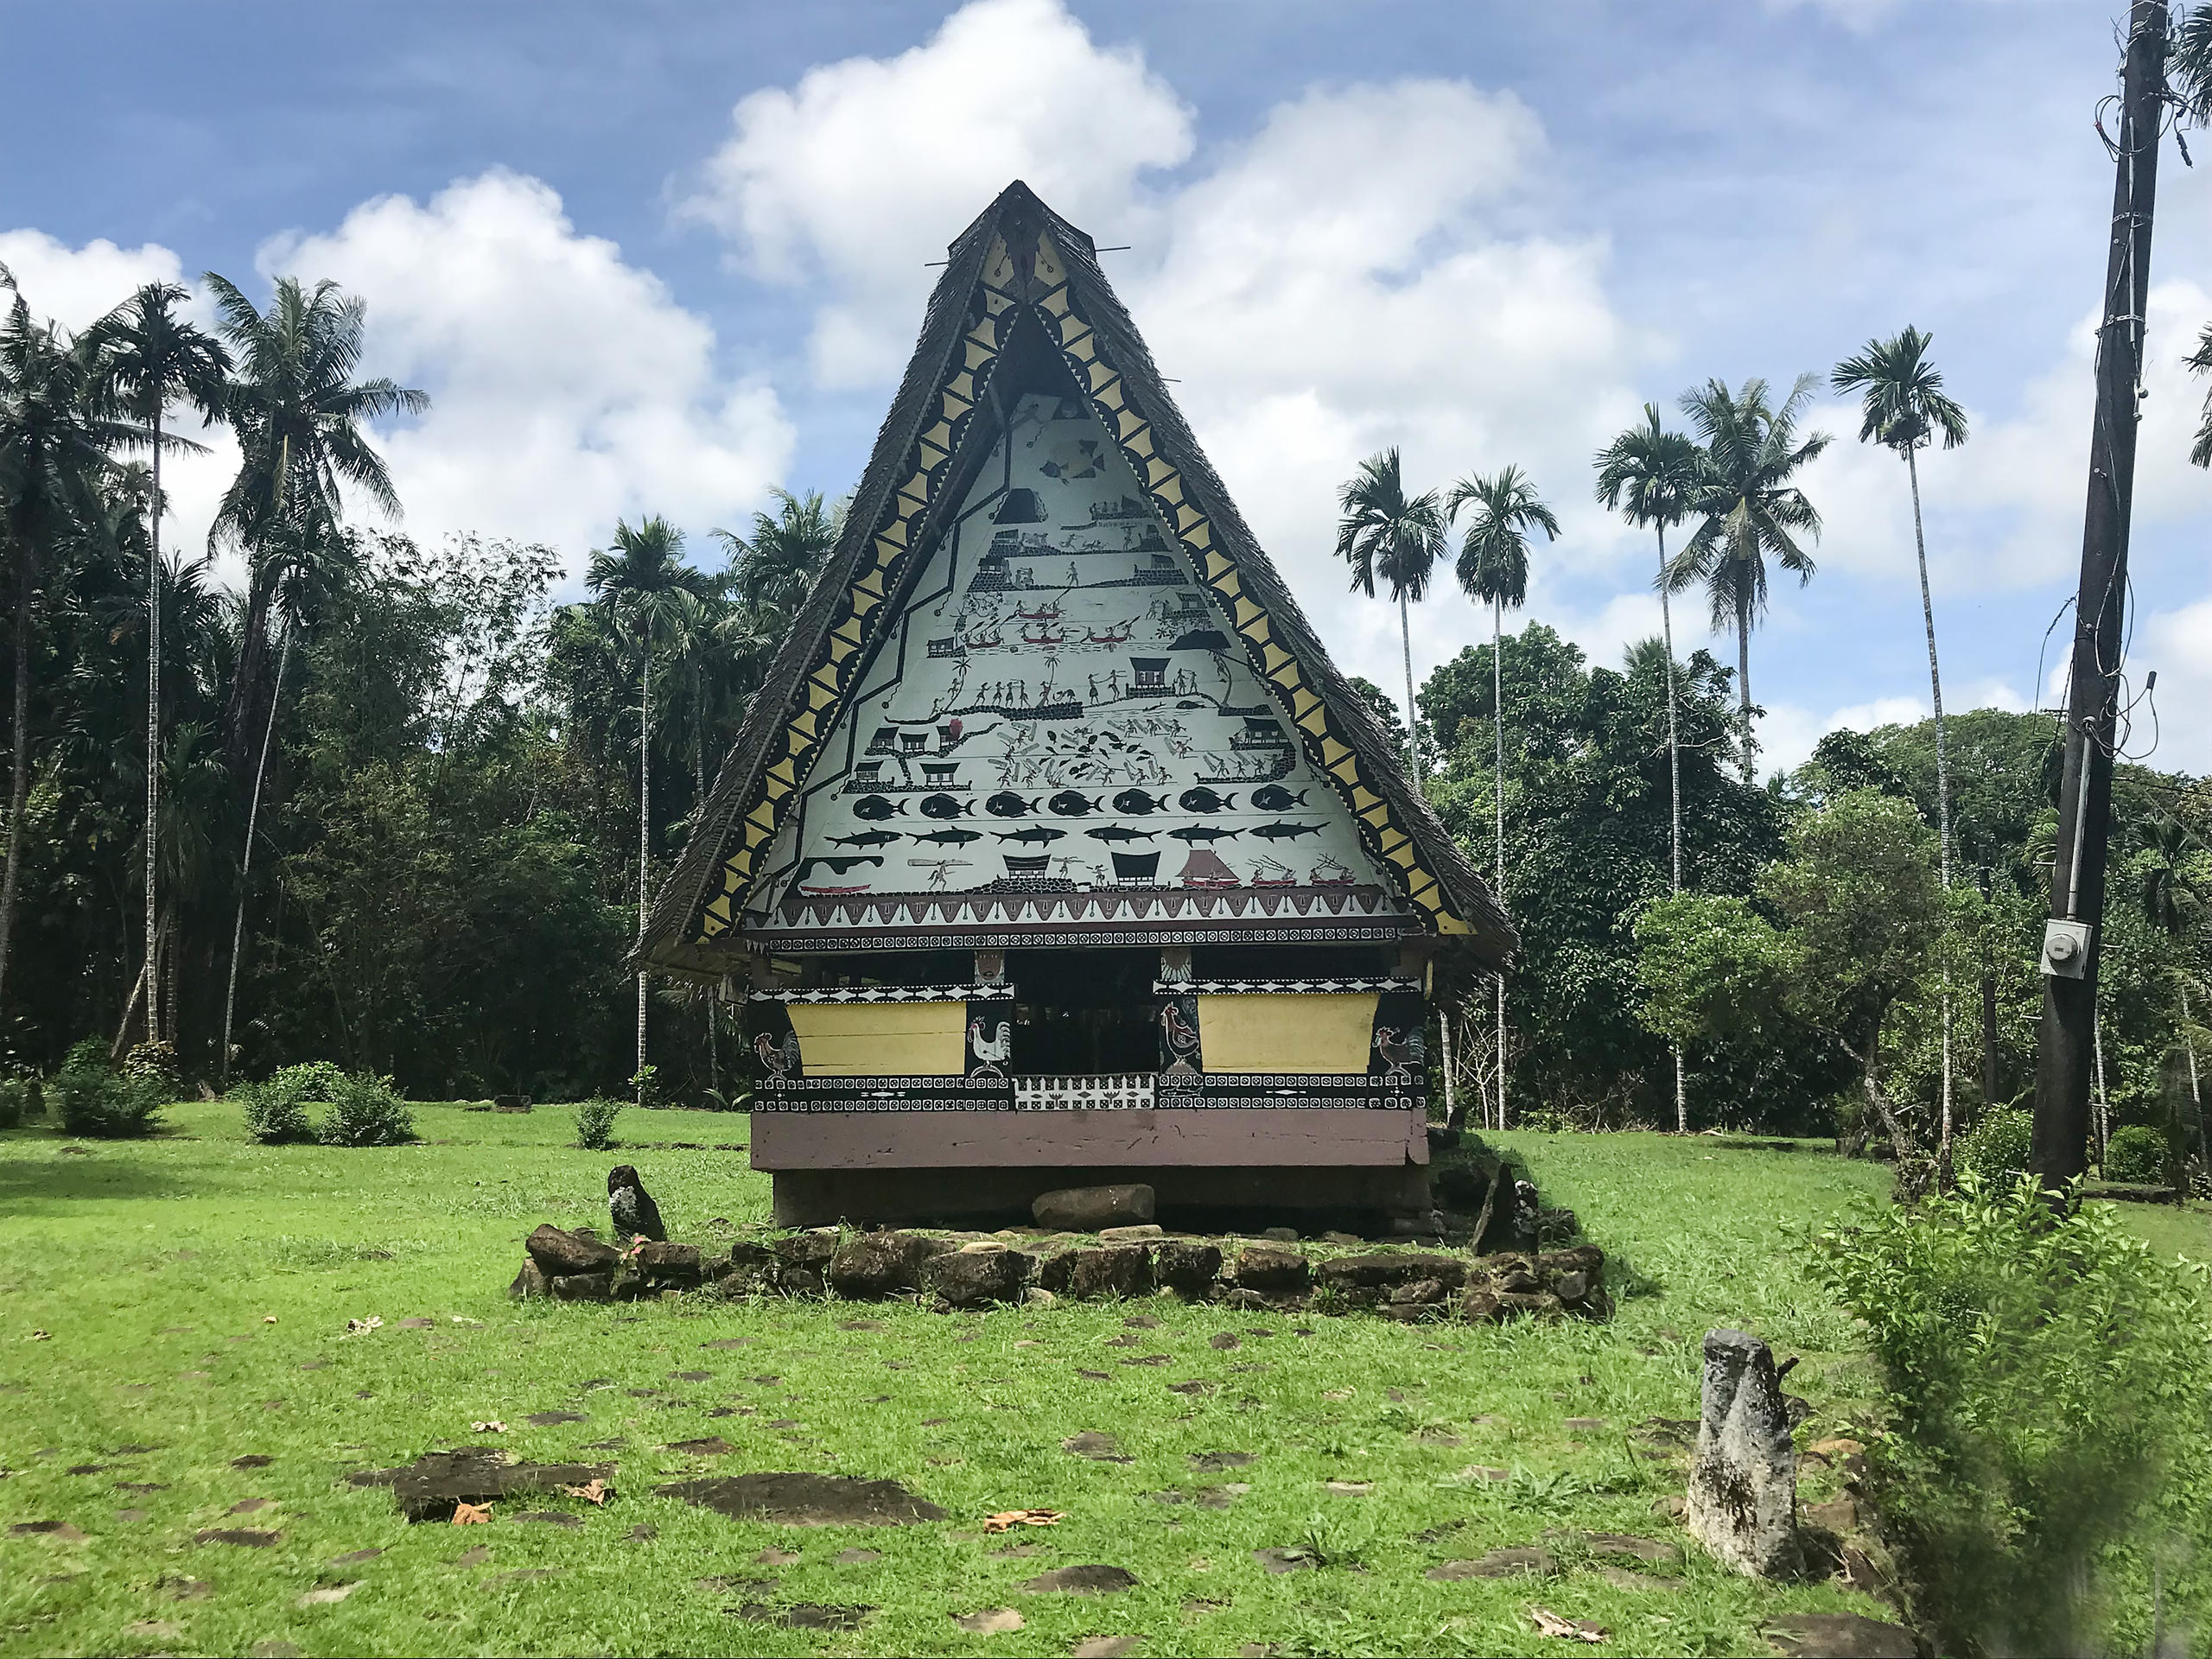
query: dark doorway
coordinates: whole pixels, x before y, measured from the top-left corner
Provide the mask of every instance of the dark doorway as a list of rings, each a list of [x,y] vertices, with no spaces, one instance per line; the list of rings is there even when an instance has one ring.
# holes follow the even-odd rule
[[[1114,1073],[1155,1071],[1159,1063],[1152,986],[1157,969],[1158,953],[1150,950],[1041,950],[1008,951],[1006,971],[1017,995],[1011,1070],[1027,1074]]]

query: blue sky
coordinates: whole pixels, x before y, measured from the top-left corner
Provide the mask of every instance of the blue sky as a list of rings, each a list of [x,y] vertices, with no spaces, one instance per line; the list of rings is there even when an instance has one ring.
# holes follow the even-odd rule
[[[1394,619],[1381,603],[1348,599],[1329,558],[1332,490],[1363,454],[1396,442],[1424,484],[1518,461],[1562,512],[1566,533],[1542,557],[1529,608],[1606,662],[1657,623],[1649,539],[1602,517],[1590,499],[1588,454],[1637,410],[1711,376],[1787,382],[1910,321],[1923,327],[1976,429],[1967,448],[1924,465],[1937,613],[1951,706],[2036,702],[2037,648],[2077,560],[2089,390],[2086,335],[2101,281],[2111,169],[2090,121],[2117,60],[2104,10],[2050,0],[1860,0],[1724,3],[980,0],[972,4],[536,3],[58,7],[0,0],[0,56],[20,67],[0,117],[0,251],[40,310],[79,323],[152,275],[333,276],[369,300],[373,365],[432,391],[432,414],[383,436],[416,530],[543,538],[580,563],[619,515],[664,510],[694,533],[741,520],[771,486],[849,488],[918,324],[931,259],[1007,179],[1021,175],[1116,253],[1109,266],[1230,488],[1347,667],[1396,683]],[[1806,483],[1828,522],[1812,585],[1778,590],[1752,652],[1772,760],[1794,761],[1827,725],[1908,715],[1928,698],[1902,468],[1824,396],[1813,420],[1838,438]],[[2165,150],[2134,573],[2134,667],[2160,670],[2158,765],[2212,768],[2212,564],[2202,553],[2212,480],[2183,462],[2202,391],[2178,364],[2212,312],[2203,169]],[[1488,631],[1463,599],[1440,593],[1416,614],[1417,668]],[[221,480],[221,454],[179,476],[176,537],[194,542]]]

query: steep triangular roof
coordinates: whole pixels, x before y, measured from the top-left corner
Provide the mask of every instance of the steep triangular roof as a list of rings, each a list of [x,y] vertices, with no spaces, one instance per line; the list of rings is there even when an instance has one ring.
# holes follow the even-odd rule
[[[648,967],[686,976],[729,972],[742,945],[736,918],[829,735],[884,641],[886,627],[1003,430],[995,379],[1020,381],[1008,360],[1051,353],[1120,449],[1159,520],[1176,539],[1310,763],[1349,809],[1364,849],[1422,927],[1489,965],[1503,962],[1517,941],[1488,889],[1402,772],[1395,744],[1334,665],[1199,449],[1129,318],[1099,269],[1091,240],[1016,181],[951,245],[946,272],[932,292],[918,347],[881,429],[838,543],[753,701],[684,855],[662,889],[638,954]]]

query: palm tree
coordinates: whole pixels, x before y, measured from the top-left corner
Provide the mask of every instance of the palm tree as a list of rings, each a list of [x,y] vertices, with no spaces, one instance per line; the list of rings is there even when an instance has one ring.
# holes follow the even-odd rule
[[[271,604],[282,575],[268,557],[276,543],[341,522],[341,488],[356,489],[395,520],[402,510],[385,462],[366,440],[365,423],[385,416],[420,414],[429,407],[428,395],[385,378],[355,380],[362,353],[366,306],[326,279],[308,294],[296,277],[280,277],[266,314],[227,280],[211,271],[203,278],[216,297],[237,369],[225,409],[243,452],[239,472],[223,499],[211,536],[232,536],[245,548],[249,564],[245,625],[226,715],[226,750],[233,775],[243,780],[247,769]]]
[[[149,427],[153,435],[147,601],[148,673],[144,926],[145,1027],[149,1039],[158,1039],[162,1030],[156,966],[161,762],[160,641],[161,593],[164,575],[160,550],[160,525],[165,505],[161,489],[162,451],[168,445],[200,449],[163,433],[165,412],[172,403],[189,404],[211,422],[219,419],[226,394],[229,359],[221,344],[175,312],[189,295],[180,283],[144,284],[128,301],[87,329],[83,344],[97,356],[103,386],[122,412]]]
[[[1681,766],[1670,601],[1666,580],[1665,531],[1687,518],[1699,480],[1701,458],[1695,444],[1686,435],[1664,430],[1656,404],[1646,404],[1643,423],[1626,429],[1596,455],[1596,496],[1609,511],[1619,511],[1632,525],[1654,527],[1657,540],[1669,756],[1672,892],[1680,894],[1682,886]],[[1688,1122],[1683,1053],[1677,1044],[1673,1052],[1678,1133],[1687,1134]]]
[[[1918,570],[1930,673],[1937,772],[1940,880],[1943,889],[1949,890],[1952,837],[1946,730],[1916,467],[1916,452],[1940,432],[1946,449],[1960,447],[1968,435],[1966,412],[1942,391],[1942,377],[1925,355],[1931,339],[1910,325],[1891,340],[1871,340],[1859,355],[1840,361],[1830,377],[1837,393],[1861,392],[1863,417],[1859,440],[1878,442],[1900,454],[1907,466],[1912,500]],[[1948,1187],[1954,1115],[1950,1002],[1947,969],[1942,999],[1942,1057],[1937,1179]]]
[[[1510,463],[1494,475],[1464,478],[1452,487],[1446,503],[1446,519],[1455,524],[1462,507],[1474,507],[1455,569],[1461,588],[1471,598],[1489,604],[1493,613],[1494,721],[1496,746],[1494,777],[1496,883],[1498,903],[1505,904],[1503,779],[1502,610],[1507,606],[1521,608],[1526,598],[1532,530],[1541,530],[1548,541],[1560,534],[1557,519],[1538,496],[1529,478]],[[1505,1128],[1506,1037],[1504,981],[1502,972],[1497,976],[1497,1045],[1498,1128]]]
[[[2208,901],[2190,870],[2189,833],[2179,821],[2169,818],[2163,821],[2139,820],[2135,830],[2139,853],[2142,855],[2138,898],[2144,914],[2152,927],[2178,942],[2203,918]],[[2181,1033],[2187,1057],[2192,1100],[2197,1120],[2201,1152],[2212,1155],[2207,1143],[2197,1061],[2193,1039],[2190,976],[2185,969],[2177,972],[2182,1013]]]
[[[1748,656],[1749,631],[1767,606],[1767,555],[1804,583],[1815,573],[1814,562],[1792,533],[1819,536],[1821,517],[1790,479],[1828,445],[1829,435],[1815,432],[1800,442],[1796,425],[1815,381],[1810,374],[1800,377],[1780,407],[1770,405],[1765,380],[1751,378],[1734,394],[1718,378],[1683,396],[1681,404],[1700,438],[1704,461],[1689,512],[1702,521],[1668,569],[1665,584],[1675,593],[1701,582],[1708,593],[1712,621],[1716,632],[1733,626],[1738,645],[1738,670],[1744,780],[1751,785],[1755,769]]]
[[[117,470],[110,452],[149,441],[145,429],[111,417],[100,409],[91,357],[50,324],[36,324],[6,267],[0,265],[0,281],[15,296],[0,326],[0,550],[14,563],[16,580],[11,779],[5,872],[0,878],[0,987],[5,984],[20,874],[22,829],[27,800],[30,740],[29,696],[33,597],[43,572],[79,528],[101,515],[98,486]]]
[[[2212,467],[2212,391],[2208,393],[2189,457],[2190,463],[2201,467]],[[2196,350],[2184,361],[2185,367],[2196,373],[2212,372],[2212,325],[2208,325],[2202,333]]]
[[[1341,512],[1335,552],[1351,567],[1351,588],[1373,597],[1378,577],[1387,584],[1400,610],[1407,701],[1408,747],[1416,782],[1423,774],[1410,655],[1408,603],[1423,598],[1435,563],[1444,550],[1444,513],[1434,492],[1408,499],[1404,491],[1400,450],[1394,447],[1363,461],[1357,474],[1338,492]]]
[[[623,643],[637,654],[639,686],[639,945],[643,946],[650,906],[649,812],[652,658],[654,652],[668,643],[693,603],[712,595],[710,579],[683,560],[683,535],[658,516],[645,518],[635,529],[619,520],[612,549],[593,550],[588,568],[587,584]],[[637,978],[637,1084],[639,1104],[644,1104],[646,1057],[647,976],[641,965]]]
[[[772,492],[776,512],[756,512],[748,537],[720,528],[710,532],[727,550],[728,570],[737,597],[748,607],[787,619],[795,615],[806,599],[842,532],[845,504],[828,505],[820,492],[810,491],[800,497],[779,487]]]

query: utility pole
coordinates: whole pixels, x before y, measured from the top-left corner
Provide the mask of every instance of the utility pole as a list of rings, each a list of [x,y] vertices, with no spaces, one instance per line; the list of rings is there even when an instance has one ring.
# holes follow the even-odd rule
[[[2145,352],[2145,310],[2169,23],[2166,0],[2133,0],[2129,15],[2115,149],[2116,175],[2106,284],[2096,353],[2095,410],[2065,729],[2065,758],[2050,914],[2041,955],[2044,988],[2031,1163],[2044,1186],[2055,1188],[2085,1173],[2096,1037],[2095,1010],[2122,651],[2126,560]]]

